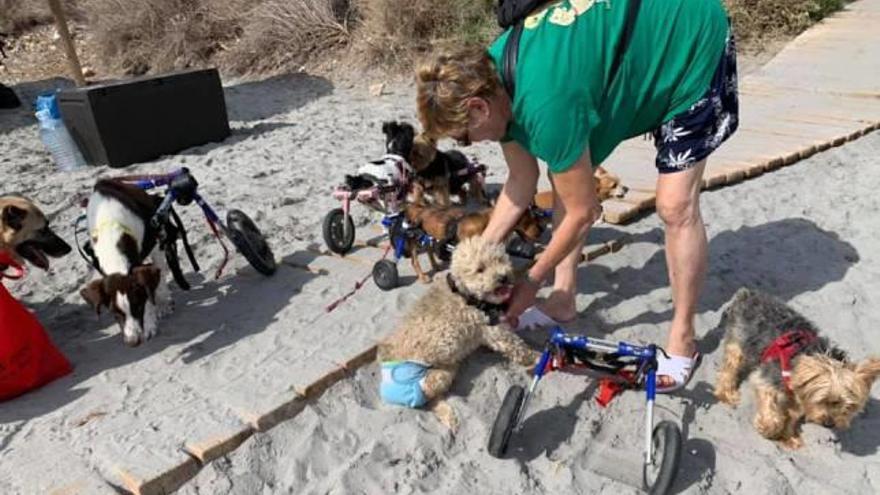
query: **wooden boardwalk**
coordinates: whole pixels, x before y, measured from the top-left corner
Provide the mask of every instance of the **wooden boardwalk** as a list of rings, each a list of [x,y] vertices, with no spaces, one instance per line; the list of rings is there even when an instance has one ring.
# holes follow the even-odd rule
[[[703,182],[704,189],[728,185],[792,164],[815,153],[857,138],[880,127],[880,55],[875,51],[880,44],[880,0],[863,0],[853,4],[799,36],[759,71],[740,80],[740,123],[738,131],[709,159]],[[652,142],[639,137],[625,142],[609,157],[604,166],[621,177],[623,184],[630,189],[625,197],[605,201],[605,220],[619,225],[654,207],[656,172],[654,166],[655,150]]]

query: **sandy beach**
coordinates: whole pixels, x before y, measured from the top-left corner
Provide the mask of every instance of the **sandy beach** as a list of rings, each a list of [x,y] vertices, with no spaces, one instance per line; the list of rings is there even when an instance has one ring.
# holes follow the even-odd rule
[[[718,322],[722,307],[739,286],[757,287],[779,296],[814,320],[857,359],[880,352],[872,331],[880,321],[878,288],[880,259],[875,252],[878,200],[871,195],[880,181],[871,171],[880,155],[880,134],[874,133],[846,146],[826,152],[784,170],[735,186],[705,193],[703,203],[710,239],[710,269],[698,316],[699,348],[707,356],[687,392],[658,400],[660,415],[682,423],[686,439],[677,493],[872,493],[880,487],[877,450],[880,443],[880,395],[876,389],[865,413],[848,432],[836,433],[810,424],[804,428],[805,447],[797,452],[786,451],[759,437],[750,424],[754,401],[748,396],[737,411],[715,403],[711,390],[720,357]],[[638,493],[642,396],[632,393],[619,397],[605,410],[594,403],[595,383],[585,377],[553,374],[543,382],[521,435],[514,440],[512,460],[497,460],[486,454],[486,441],[495,413],[508,386],[527,383],[527,377],[492,354],[482,353],[467,362],[453,388],[451,401],[463,419],[462,431],[452,437],[431,414],[388,407],[378,400],[378,366],[369,366],[333,388],[293,420],[248,440],[239,450],[205,468],[181,493],[499,493]],[[579,270],[584,292],[577,300],[582,316],[573,327],[593,336],[661,342],[671,313],[663,255],[661,224],[654,214],[624,228],[633,240],[624,249]],[[530,340],[541,342],[542,335],[530,335]]]
[[[856,359],[880,354],[875,328],[880,324],[880,258],[876,233],[880,230],[879,173],[880,133],[875,132],[856,141],[739,185],[705,192],[702,203],[709,234],[710,267],[697,318],[699,346],[706,358],[686,392],[658,400],[658,415],[681,423],[686,442],[676,490],[680,493],[873,493],[880,490],[880,386],[863,415],[844,433],[807,425],[803,450],[790,453],[759,437],[750,424],[754,404],[748,395],[737,411],[716,404],[710,392],[720,358],[718,322],[723,306],[741,285],[759,288],[781,297],[812,319]],[[250,437],[237,450],[206,465],[180,492],[185,494],[638,493],[643,400],[639,394],[624,394],[604,410],[594,403],[595,382],[580,376],[553,374],[542,383],[522,432],[512,445],[513,459],[497,460],[485,453],[487,435],[508,386],[526,383],[528,376],[484,351],[465,363],[449,398],[463,423],[454,437],[428,413],[386,406],[378,400],[378,367],[370,364],[333,386],[291,420]],[[185,297],[157,339],[137,349],[124,348],[118,328],[106,314],[99,318],[81,301],[78,291],[93,275],[75,253],[55,262],[49,274],[33,270],[26,281],[11,288],[36,313],[60,347],[78,366],[76,374],[27,397],[0,405],[0,466],[36,441],[69,441],[81,455],[88,455],[98,430],[72,428],[69,421],[100,405],[114,412],[156,407],[142,387],[197,367],[203,371],[187,377],[181,395],[197,397],[212,386],[211,374],[232,373],[238,362],[221,360],[226,350],[256,337],[254,363],[259,363],[272,339],[297,339],[297,308],[328,302],[355,283],[351,273],[331,274],[332,288],[297,291],[284,276],[264,283],[236,256],[220,284],[208,283],[222,254],[195,207],[181,210],[204,272],[192,277],[201,292]],[[366,86],[299,74],[258,82],[228,83],[226,97],[234,135],[225,141],[126,169],[124,173],[157,173],[185,166],[192,168],[207,199],[219,210],[238,207],[253,216],[281,260],[320,244],[322,215],[337,204],[328,191],[344,174],[383,152],[382,120],[403,119],[415,123],[412,87],[404,81],[387,85],[383,96],[370,96]],[[664,259],[662,222],[652,213],[624,227],[598,226],[593,236],[627,236],[625,248],[580,268],[579,320],[569,329],[596,337],[662,343],[672,311]],[[97,177],[124,172],[92,167],[68,174],[58,173],[39,141],[36,125],[27,110],[0,113],[0,179],[4,191],[26,194],[53,216],[52,223],[61,236],[73,243],[73,222],[80,212],[70,201],[88,192]],[[425,288],[415,283],[389,293],[365,289],[349,303],[370,313],[367,320],[337,319],[333,332],[381,335]],[[501,183],[506,173],[497,147],[482,145],[469,150],[490,167],[489,182]],[[30,493],[25,480],[0,475],[0,493]],[[215,292],[245,290],[235,305],[217,303]],[[45,85],[28,83],[15,89],[30,102]],[[356,223],[364,228],[376,220],[360,211]],[[545,336],[535,332],[523,336],[538,346]],[[97,463],[87,466],[104,476],[109,468]],[[645,176],[653,177],[652,163],[645,163]]]

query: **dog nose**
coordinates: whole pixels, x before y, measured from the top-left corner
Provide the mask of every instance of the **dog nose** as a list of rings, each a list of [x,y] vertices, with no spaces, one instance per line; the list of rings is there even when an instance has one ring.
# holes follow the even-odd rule
[[[835,421],[834,423],[833,419],[828,418],[830,419],[825,419],[823,422],[823,426],[827,428],[833,428],[835,425]]]

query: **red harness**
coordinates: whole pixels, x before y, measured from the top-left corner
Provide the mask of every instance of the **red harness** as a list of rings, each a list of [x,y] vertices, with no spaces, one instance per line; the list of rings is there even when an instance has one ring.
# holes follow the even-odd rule
[[[814,333],[804,330],[792,330],[782,334],[772,342],[763,352],[761,358],[761,362],[764,363],[774,360],[778,360],[780,364],[782,377],[783,382],[787,390],[791,391],[791,360],[807,346],[818,339]]]

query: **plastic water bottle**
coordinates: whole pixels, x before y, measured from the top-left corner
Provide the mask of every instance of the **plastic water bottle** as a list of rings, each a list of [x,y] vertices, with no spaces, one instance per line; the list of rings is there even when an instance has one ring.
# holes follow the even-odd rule
[[[38,96],[36,103],[36,116],[39,122],[39,129],[41,141],[51,154],[54,161],[60,170],[67,171],[78,169],[86,164],[83,156],[61,119],[60,112],[58,107],[56,95],[51,92]]]

